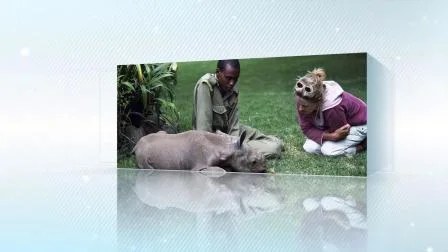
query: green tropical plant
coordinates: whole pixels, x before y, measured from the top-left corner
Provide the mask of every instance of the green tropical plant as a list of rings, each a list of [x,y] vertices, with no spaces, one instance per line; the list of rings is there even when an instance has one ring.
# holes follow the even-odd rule
[[[117,92],[118,90],[117,104],[118,154],[127,153],[141,136],[161,130],[177,131],[179,120],[179,114],[174,103],[175,97],[175,89],[177,82],[176,74],[177,72],[177,63],[163,63],[161,64],[118,65],[117,69]]]

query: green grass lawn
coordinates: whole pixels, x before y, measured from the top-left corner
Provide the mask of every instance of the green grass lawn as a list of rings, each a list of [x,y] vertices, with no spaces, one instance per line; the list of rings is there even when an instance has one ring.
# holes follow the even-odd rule
[[[367,172],[367,156],[365,152],[356,155],[352,158],[342,157],[327,157],[308,154],[303,151],[304,137],[300,130],[296,119],[293,89],[297,75],[302,75],[316,67],[323,67],[326,71],[328,80],[335,80],[347,91],[367,102],[366,63],[366,53],[354,54],[290,57],[255,59],[246,59],[240,60],[241,66],[239,85],[240,94],[239,98],[240,118],[241,123],[256,128],[269,135],[274,135],[282,139],[285,145],[285,151],[282,158],[278,160],[269,160],[268,167],[278,173],[298,173],[302,174],[366,176]],[[214,72],[216,68],[216,61],[204,61],[202,62],[192,62],[178,63],[178,85],[176,91],[176,104],[181,117],[181,131],[191,130],[192,101],[193,89],[196,82],[202,75],[208,72]],[[118,167],[136,167],[132,157],[119,160]]]

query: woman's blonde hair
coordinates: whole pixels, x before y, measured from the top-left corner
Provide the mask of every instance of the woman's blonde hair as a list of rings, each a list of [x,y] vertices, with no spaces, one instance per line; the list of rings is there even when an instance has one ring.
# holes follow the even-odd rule
[[[317,78],[319,82],[323,82],[325,80],[326,76],[326,74],[323,68],[314,68],[316,69],[312,69],[314,70],[310,72],[309,70],[308,74],[310,74],[316,76],[316,78]]]

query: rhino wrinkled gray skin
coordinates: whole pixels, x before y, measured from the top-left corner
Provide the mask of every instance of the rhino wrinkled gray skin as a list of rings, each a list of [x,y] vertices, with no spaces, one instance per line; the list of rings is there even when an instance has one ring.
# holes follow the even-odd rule
[[[219,131],[212,133],[204,131],[192,130],[176,134],[168,134],[162,131],[144,136],[137,143],[133,150],[135,154],[138,168],[147,169],[180,170],[207,171],[223,172],[227,171],[246,172],[266,172],[266,160],[262,154],[248,147],[244,142],[246,135],[245,131],[238,137],[228,135]]]

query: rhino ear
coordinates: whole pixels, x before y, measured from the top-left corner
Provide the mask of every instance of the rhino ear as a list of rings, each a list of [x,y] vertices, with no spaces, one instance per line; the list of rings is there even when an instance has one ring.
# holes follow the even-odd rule
[[[239,143],[238,142],[239,146],[240,147],[241,147],[246,137],[246,132],[245,130],[243,131],[242,132],[240,136]]]

